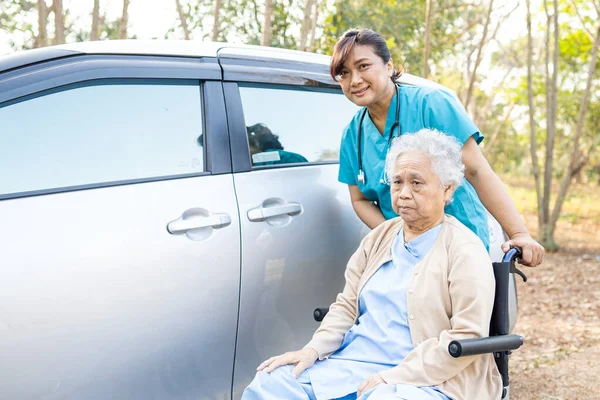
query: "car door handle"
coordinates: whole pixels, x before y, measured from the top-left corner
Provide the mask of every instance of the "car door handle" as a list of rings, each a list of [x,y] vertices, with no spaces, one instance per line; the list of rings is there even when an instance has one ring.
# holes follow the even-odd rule
[[[261,206],[253,209],[250,209],[247,214],[249,220],[255,222],[259,222],[263,221],[268,218],[285,215],[296,215],[302,212],[302,206],[297,203],[287,203],[287,204],[268,207]]]
[[[212,227],[212,228],[217,229],[225,227],[231,224],[231,217],[227,214],[220,214],[216,213],[209,216],[195,217],[188,219],[179,219],[168,223],[167,230],[172,234],[184,234],[191,230],[196,229]]]

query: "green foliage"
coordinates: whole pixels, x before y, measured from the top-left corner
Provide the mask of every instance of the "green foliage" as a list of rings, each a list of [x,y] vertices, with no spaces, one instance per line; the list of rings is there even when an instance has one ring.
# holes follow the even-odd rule
[[[6,32],[10,37],[10,45],[14,50],[28,49],[33,48],[37,30],[34,26],[25,16],[30,13],[36,11],[37,4],[37,0],[2,0],[0,3],[0,29]],[[18,37],[19,41],[14,40]]]

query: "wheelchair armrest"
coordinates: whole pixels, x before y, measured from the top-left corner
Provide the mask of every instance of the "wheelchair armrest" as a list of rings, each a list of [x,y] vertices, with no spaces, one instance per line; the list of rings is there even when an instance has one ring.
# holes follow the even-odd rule
[[[313,316],[316,322],[321,322],[325,316],[328,312],[329,311],[329,307],[326,307],[322,308],[316,308],[313,313]]]
[[[472,339],[468,339],[453,341],[449,344],[448,349],[451,356],[456,358],[464,356],[476,355],[483,354],[508,351],[518,349],[523,343],[523,337],[514,334],[512,335],[503,335],[484,338]]]

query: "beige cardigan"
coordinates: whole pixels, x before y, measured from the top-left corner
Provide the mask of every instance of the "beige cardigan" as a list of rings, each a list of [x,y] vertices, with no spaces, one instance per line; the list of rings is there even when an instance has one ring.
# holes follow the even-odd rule
[[[419,386],[438,386],[445,394],[455,400],[495,400],[501,398],[502,382],[492,354],[455,358],[448,354],[448,345],[452,340],[484,337],[488,336],[495,289],[494,277],[490,259],[485,247],[477,236],[452,216],[445,215],[441,230],[433,246],[422,261],[415,265],[407,292],[407,308],[409,325],[414,348],[398,366],[381,372],[380,376],[388,384],[404,383]],[[399,217],[383,223],[367,235],[349,261],[345,273],[346,284],[310,342],[306,346],[316,350],[321,360],[326,358],[341,346],[345,333],[356,323],[359,293],[372,275],[385,263],[391,260],[391,247],[404,222]]]

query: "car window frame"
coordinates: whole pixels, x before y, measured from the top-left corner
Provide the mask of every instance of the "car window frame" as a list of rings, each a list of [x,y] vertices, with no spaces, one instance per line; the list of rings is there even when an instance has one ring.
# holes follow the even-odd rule
[[[36,64],[14,69],[6,73],[0,73],[0,108],[57,92],[75,88],[119,82],[170,84],[186,82],[194,82],[199,91],[201,126],[204,143],[202,147],[204,168],[202,172],[112,181],[11,193],[0,193],[0,201],[10,199],[126,185],[203,176],[231,173],[230,147],[220,68],[215,58],[204,59],[187,57],[83,55]]]
[[[310,92],[338,94],[343,97],[343,93],[340,87],[330,86],[315,86],[293,85],[280,83],[246,82],[224,82],[224,90],[227,107],[231,139],[233,167],[233,172],[243,172],[281,168],[294,168],[306,166],[325,165],[339,164],[339,160],[335,161],[334,160],[314,161],[295,163],[275,164],[256,166],[252,165],[249,145],[247,137],[246,124],[240,90],[241,87],[246,87]],[[343,129],[340,129],[340,141]]]

